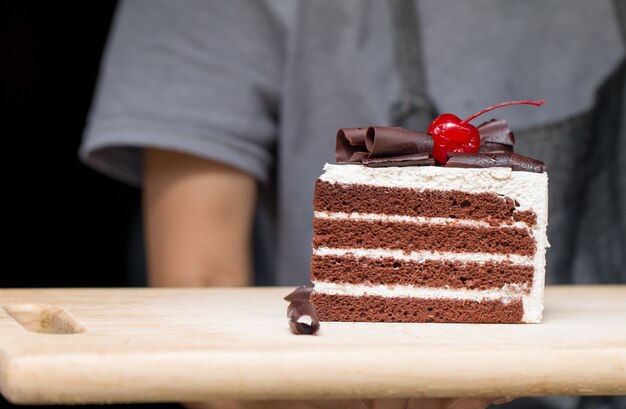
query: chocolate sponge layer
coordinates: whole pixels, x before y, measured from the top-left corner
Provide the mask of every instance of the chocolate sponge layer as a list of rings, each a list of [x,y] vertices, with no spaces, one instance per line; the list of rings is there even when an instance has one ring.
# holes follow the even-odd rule
[[[331,295],[320,293],[314,291],[311,296],[320,321],[371,322],[447,322],[470,323],[521,323],[523,316],[523,305],[521,299],[513,300],[506,304],[501,301],[494,300],[481,302],[466,300],[442,299],[428,299],[404,297],[398,297],[392,298],[376,296],[366,296],[358,297],[342,295]]]
[[[315,190],[314,211],[353,213],[351,212],[397,215],[452,218],[461,219],[480,220],[492,223],[512,222],[521,221],[533,227],[536,223],[536,214],[531,211],[516,211],[514,199],[500,196],[494,193],[481,193],[475,194],[458,191],[430,190],[422,190],[408,188],[388,187],[354,184],[331,183],[317,180]]]
[[[524,256],[533,256],[536,249],[535,241],[527,230],[518,228],[476,227],[453,225],[434,225],[399,222],[329,219],[315,218],[313,224],[314,235],[313,242],[313,247],[350,248],[360,248],[373,249],[378,248],[402,250],[406,252],[425,250],[448,252],[474,252],[507,254],[511,253]]]
[[[355,257],[351,255],[341,256],[322,256],[314,255],[311,259],[311,280],[335,283],[383,285],[409,285],[426,287],[483,290],[498,289],[507,284],[526,285],[526,294],[530,291],[534,273],[533,266],[521,265],[516,265],[509,262],[463,262],[448,260],[427,260],[422,262],[399,260],[387,257],[379,258]]]

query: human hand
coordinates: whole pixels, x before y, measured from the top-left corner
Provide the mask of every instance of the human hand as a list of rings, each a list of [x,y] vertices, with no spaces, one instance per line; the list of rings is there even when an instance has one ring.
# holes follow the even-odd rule
[[[358,400],[331,400],[307,401],[306,404],[310,404],[309,408],[330,409],[483,409],[491,405],[495,405],[510,402],[513,398],[503,397],[469,397],[467,398],[423,398],[401,399],[380,399]],[[302,409],[306,408],[308,406],[303,406]]]
[[[491,405],[496,405],[510,402],[513,398],[507,397],[468,397],[466,398],[424,398],[402,399],[357,399],[335,400],[311,400],[251,401],[225,400],[184,404],[189,409],[483,409]]]

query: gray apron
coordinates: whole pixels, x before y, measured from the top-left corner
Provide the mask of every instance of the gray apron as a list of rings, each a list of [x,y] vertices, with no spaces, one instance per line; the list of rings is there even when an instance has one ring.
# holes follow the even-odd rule
[[[547,254],[547,284],[593,284],[626,283],[626,59],[623,59],[614,71],[601,85],[597,91],[592,109],[569,118],[552,123],[515,132],[516,138],[516,152],[542,160],[547,164],[549,178],[549,217],[548,236],[551,246]],[[418,13],[413,0],[391,0],[394,32],[394,50],[402,92],[400,99],[392,108],[391,117],[395,125],[413,129],[426,129],[437,111],[427,94],[423,67]],[[561,397],[520,399],[501,407],[506,408],[591,408],[626,409],[626,397],[617,397]],[[626,45],[626,0],[616,0],[615,4],[623,41]]]

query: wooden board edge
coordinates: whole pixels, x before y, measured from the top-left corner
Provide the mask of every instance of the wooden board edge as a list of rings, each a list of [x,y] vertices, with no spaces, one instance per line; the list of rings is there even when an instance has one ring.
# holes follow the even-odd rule
[[[234,369],[232,365],[234,356],[227,354],[208,354],[199,360],[198,354],[178,353],[167,357],[133,354],[117,354],[106,358],[107,365],[101,365],[102,359],[78,354],[71,361],[50,355],[33,357],[19,356],[2,361],[2,393],[11,403],[24,404],[140,403],[174,401],[192,401],[212,399],[242,399],[246,400],[378,398],[500,396],[599,395],[626,395],[626,348],[587,351],[583,357],[586,364],[582,363],[560,376],[556,376],[551,368],[579,351],[555,351],[546,359],[533,358],[530,354],[521,356],[519,362],[528,362],[512,377],[515,372],[504,363],[498,364],[493,352],[477,353],[470,364],[457,365],[459,356],[451,356],[449,360],[442,363],[440,358],[431,358],[423,354],[396,354],[389,357],[391,365],[381,370],[363,365],[350,368],[347,363],[358,363],[359,353],[349,353],[338,359],[345,360],[344,370],[320,375],[320,367],[309,372],[305,369],[319,366],[319,357],[313,352],[304,357],[300,354],[302,361],[294,365],[295,354],[289,353],[279,355],[259,353],[244,355],[246,364]],[[394,365],[408,360],[429,370],[419,371],[405,364],[396,371]],[[163,375],[146,379],[145,368]],[[520,375],[529,373],[536,364],[536,376],[527,379]],[[189,369],[195,362],[194,377],[189,377]],[[273,378],[276,373],[284,375],[287,370],[289,377]],[[450,366],[454,367],[456,375],[450,378]],[[491,366],[484,364],[487,357],[493,359]],[[46,377],[54,369],[55,377]],[[588,362],[596,362],[595,370]],[[211,365],[202,365],[203,360]]]

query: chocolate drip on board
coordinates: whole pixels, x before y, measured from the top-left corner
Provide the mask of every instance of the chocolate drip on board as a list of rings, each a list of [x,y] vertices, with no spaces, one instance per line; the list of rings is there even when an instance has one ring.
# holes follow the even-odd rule
[[[290,330],[297,335],[313,335],[319,331],[320,323],[314,305],[310,300],[310,296],[313,290],[313,286],[300,286],[283,298],[290,303],[287,309],[287,316],[289,319]]]

